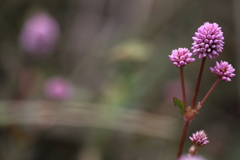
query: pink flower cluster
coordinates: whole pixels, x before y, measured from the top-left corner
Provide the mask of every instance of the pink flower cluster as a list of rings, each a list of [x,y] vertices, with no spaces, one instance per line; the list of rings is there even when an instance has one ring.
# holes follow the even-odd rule
[[[186,48],[181,48],[173,50],[171,55],[169,55],[169,57],[173,64],[174,65],[179,68],[183,66],[187,65],[187,64],[192,62],[195,61],[195,58],[190,58],[192,57],[192,53],[190,53],[190,51]]]
[[[179,68],[185,66],[190,63],[196,60],[192,56],[193,54],[199,58],[200,59],[207,57],[210,59],[214,59],[219,56],[219,52],[222,52],[224,43],[224,39],[222,30],[221,29],[217,23],[212,23],[206,22],[201,26],[199,27],[197,32],[195,32],[195,36],[192,38],[194,42],[191,44],[194,45],[190,48],[193,50],[193,53],[189,53],[191,52],[186,48],[181,48],[175,49],[173,50],[171,55],[168,55],[173,64],[174,65]],[[216,62],[216,66],[212,68],[212,66],[210,69],[212,73],[216,76],[220,78],[224,81],[231,81],[231,78],[235,76],[234,72],[235,70],[232,66],[232,65],[225,61],[220,61],[222,62]]]
[[[232,66],[232,65],[225,61],[219,61],[221,62],[216,62],[216,65],[212,68],[211,66],[210,68],[211,72],[216,76],[220,78],[221,80],[226,81],[231,81],[231,78],[235,76],[235,74],[233,73],[235,70]]]
[[[206,22],[206,23],[198,28],[198,32],[195,32],[195,37],[192,38],[194,42],[192,43],[193,47],[190,49],[193,49],[193,53],[196,57],[197,54],[199,58],[207,57],[210,59],[214,59],[219,56],[218,52],[222,52],[224,43],[223,40],[224,40],[223,33],[217,23],[212,23]]]
[[[202,131],[197,131],[194,135],[193,133],[191,138],[190,136],[189,138],[193,144],[197,145],[197,146],[201,147],[207,144],[208,142],[209,144],[208,138],[205,132],[203,131],[205,130],[200,130]]]

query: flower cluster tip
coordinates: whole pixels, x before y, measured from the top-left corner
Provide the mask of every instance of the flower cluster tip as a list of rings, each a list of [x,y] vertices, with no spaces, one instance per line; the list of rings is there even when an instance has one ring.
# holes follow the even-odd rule
[[[173,50],[171,55],[169,55],[169,57],[173,64],[174,65],[179,68],[184,66],[196,60],[194,59],[196,58],[192,58],[192,53],[190,53],[190,51],[186,48],[178,48],[180,49],[175,49]]]
[[[225,61],[219,61],[221,62],[216,62],[216,65],[214,67],[210,67],[211,72],[216,76],[220,78],[221,80],[229,82],[230,81],[232,80],[230,79],[236,75],[233,73],[235,70],[232,66],[232,65]]]
[[[205,130],[200,130],[202,131],[196,131],[198,132],[191,134],[193,135],[189,137],[189,138],[193,144],[197,145],[197,146],[201,147],[209,143],[208,138],[205,132],[203,131]]]
[[[207,57],[210,59],[214,59],[219,56],[219,53],[222,52],[224,43],[223,41],[224,39],[223,33],[221,29],[221,27],[219,27],[217,23],[212,23],[206,22],[201,26],[199,27],[197,32],[195,32],[195,36],[192,38],[194,42],[192,44],[193,55],[200,57],[198,58],[201,59],[205,57]]]

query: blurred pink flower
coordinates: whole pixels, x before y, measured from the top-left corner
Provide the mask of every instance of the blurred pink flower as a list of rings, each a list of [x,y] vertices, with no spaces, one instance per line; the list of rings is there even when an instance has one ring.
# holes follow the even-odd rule
[[[55,45],[56,41],[59,36],[59,27],[57,23],[54,18],[53,18],[49,15],[45,13],[39,13],[29,18],[24,25],[20,34],[20,45],[23,50],[28,53],[39,54],[45,54],[51,52]]]
[[[178,160],[207,160],[201,156],[185,155],[184,155]]]
[[[205,130],[200,130],[202,131],[197,131],[194,135],[193,133],[191,138],[190,136],[189,138],[193,144],[197,145],[197,146],[201,147],[209,143],[208,138],[205,132],[203,131]]]
[[[54,77],[50,79],[45,83],[44,92],[46,97],[53,100],[68,100],[72,97],[74,92],[73,87],[71,83],[65,79],[61,77]]]

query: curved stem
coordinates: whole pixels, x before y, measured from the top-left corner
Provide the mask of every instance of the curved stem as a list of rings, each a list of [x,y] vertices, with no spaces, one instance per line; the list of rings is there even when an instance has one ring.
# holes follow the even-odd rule
[[[196,102],[197,97],[200,85],[202,75],[204,67],[205,61],[206,61],[206,57],[205,56],[202,60],[200,70],[199,72],[197,81],[194,94],[192,102],[191,108],[194,109]]]
[[[182,89],[182,93],[183,99],[184,107],[185,109],[187,105],[186,102],[186,93],[185,88],[184,75],[183,66],[181,66],[180,69],[181,84]]]
[[[213,90],[221,80],[222,79],[218,78],[209,90],[203,99],[200,103],[199,105],[202,106]]]
[[[177,159],[179,159],[182,154],[182,152],[184,145],[185,140],[188,128],[190,122],[186,121],[184,123],[184,127],[183,128],[180,142],[178,150]]]

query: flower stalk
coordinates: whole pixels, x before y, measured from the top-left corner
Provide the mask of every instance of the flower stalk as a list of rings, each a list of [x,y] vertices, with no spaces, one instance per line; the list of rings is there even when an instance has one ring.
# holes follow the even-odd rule
[[[219,77],[214,83],[207,93],[203,99],[199,104],[201,107],[205,102],[206,100],[212,92],[217,85],[221,80]]]
[[[182,91],[183,101],[184,107],[185,109],[187,105],[186,102],[187,104],[186,99],[186,93],[185,88],[184,75],[183,67],[180,67],[180,71],[181,83]]]
[[[202,60],[199,73],[198,76],[198,77],[195,89],[193,98],[191,108],[194,109],[195,107],[196,102],[198,93],[199,91],[200,84],[201,80],[204,67],[206,59],[206,58],[205,56]]]
[[[179,146],[178,151],[177,158],[181,158],[180,157],[182,154],[183,149],[185,140],[189,125],[190,122],[185,121],[184,124],[181,137]]]

